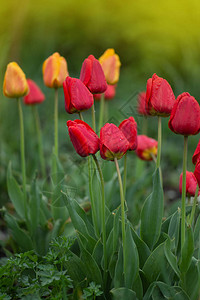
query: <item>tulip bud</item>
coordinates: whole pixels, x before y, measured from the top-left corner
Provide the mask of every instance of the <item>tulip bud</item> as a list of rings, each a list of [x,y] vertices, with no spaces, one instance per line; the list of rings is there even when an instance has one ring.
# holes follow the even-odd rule
[[[114,49],[107,49],[104,53],[99,59],[99,61],[101,65],[104,72],[107,83],[112,85],[117,83],[119,79],[119,72],[121,64],[119,57],[115,52]]]
[[[42,92],[40,88],[38,86],[33,80],[29,79],[27,79],[27,81],[29,88],[29,93],[25,96],[24,97],[24,104],[28,105],[32,105],[40,103],[44,101],[45,100],[45,96]]]
[[[196,165],[196,164],[200,159],[200,139],[197,146],[197,147],[193,155],[192,160],[193,164]]]
[[[185,135],[183,136],[196,135],[200,130],[200,107],[197,101],[188,93],[182,93],[182,94],[178,96],[177,100],[176,100],[171,113],[170,118],[168,125],[171,130],[175,133]]]
[[[42,70],[43,72],[43,76],[44,84],[48,87],[53,88],[57,88],[61,87],[66,77],[67,75],[68,77],[67,63],[64,57],[60,56],[61,55],[57,52],[54,53],[54,54],[50,56],[44,61]]]
[[[194,198],[196,189],[198,182],[197,184],[197,180],[193,172],[190,172],[186,171],[186,194],[188,197],[193,196]],[[179,189],[181,195],[182,193],[182,181],[183,173],[181,173],[180,178],[179,185]]]
[[[157,152],[158,142],[155,140],[144,135],[138,135],[137,138],[137,146],[136,153],[139,158],[143,160],[150,161],[154,158],[151,156],[157,156]]]
[[[149,115],[156,115],[166,117],[170,115],[173,106],[175,101],[175,97],[171,87],[168,82],[164,79],[160,77],[159,77],[155,74],[153,74],[152,78],[148,79],[147,83],[146,96],[146,110]]]
[[[130,145],[128,141],[121,130],[116,126],[117,125],[107,123],[101,128],[100,135],[100,154],[103,159],[108,160],[114,160],[114,158],[120,159],[127,151],[129,149]]]
[[[90,155],[91,154],[95,154],[99,149],[99,142],[100,144],[99,138],[97,135],[89,125],[83,121],[76,119],[78,120],[70,121],[72,120],[67,121],[68,130],[71,141],[76,151],[80,156],[85,157]]]
[[[18,98],[23,96],[27,94],[29,90],[28,85],[25,74],[16,62],[12,62],[8,64],[7,67],[5,74],[3,86],[3,92],[6,97],[13,98]]]
[[[93,104],[94,103],[93,96],[87,88],[82,82],[80,79],[72,78],[68,76],[64,82],[63,83],[63,87],[65,99],[65,110],[70,114],[79,112],[85,110],[89,109]]]
[[[146,110],[146,92],[142,92],[138,94],[138,105],[137,110],[140,115],[147,116],[148,114]]]
[[[107,85],[107,88],[104,94],[104,99],[106,100],[110,100],[114,98],[116,93],[116,85]],[[94,94],[94,99],[96,100],[100,100],[101,98],[101,94]]]
[[[82,65],[80,76],[80,80],[85,84],[92,94],[93,93],[103,93],[107,89],[107,85],[104,73],[100,63],[99,62],[93,55],[91,55],[86,59],[85,59]]]
[[[119,124],[119,129],[121,130],[128,141],[129,143],[129,149],[127,150],[135,150],[137,147],[137,124],[132,116],[128,118],[121,122],[120,126]]]

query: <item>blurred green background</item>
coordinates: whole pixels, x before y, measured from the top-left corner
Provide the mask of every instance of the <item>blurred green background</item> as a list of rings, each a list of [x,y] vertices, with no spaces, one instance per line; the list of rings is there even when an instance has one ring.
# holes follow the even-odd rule
[[[13,160],[14,168],[20,170],[19,149],[18,115],[17,106],[14,99],[7,99],[3,96],[2,89],[3,78],[7,63],[14,60],[21,66],[27,77],[36,81],[46,95],[47,100],[39,109],[43,127],[45,154],[50,156],[53,143],[53,91],[45,87],[42,80],[42,63],[48,56],[57,51],[67,59],[70,76],[79,77],[82,62],[88,55],[92,54],[97,58],[108,48],[114,48],[119,55],[122,63],[120,78],[117,89],[117,95],[109,110],[110,118],[119,122],[125,118],[131,102],[131,109],[138,122],[139,133],[141,133],[141,120],[136,113],[136,107],[137,93],[145,89],[147,80],[154,73],[168,80],[172,87],[176,96],[185,91],[189,92],[199,100],[200,94],[200,2],[196,0],[141,1],[131,0],[122,1],[116,0],[89,0],[85,1],[63,0],[34,0],[23,0],[13,1],[1,1],[0,16],[0,79],[1,99],[0,103],[1,165],[1,181],[5,194],[2,198],[6,199],[5,174],[9,160]],[[164,134],[162,161],[163,167],[168,166],[165,176],[169,182],[177,187],[179,179],[179,172],[174,175],[173,170],[181,171],[183,139],[168,130],[167,119],[163,120]],[[28,155],[27,169],[30,177],[37,164],[36,150],[37,146],[34,136],[34,127],[30,107],[23,107],[25,118],[26,151]],[[59,111],[60,117],[59,124],[60,152],[64,152],[71,148],[66,131],[65,122],[72,117],[65,113],[63,93],[60,88],[59,94],[60,102]],[[198,136],[190,137],[189,157],[188,168],[192,170],[191,156],[198,142]],[[157,126],[155,118],[151,118],[149,122],[149,134],[156,139]],[[122,111],[128,102],[125,115]]]

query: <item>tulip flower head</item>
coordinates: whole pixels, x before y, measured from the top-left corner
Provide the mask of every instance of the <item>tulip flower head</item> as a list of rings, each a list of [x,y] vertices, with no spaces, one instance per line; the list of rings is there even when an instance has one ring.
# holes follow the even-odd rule
[[[70,121],[72,120],[67,121],[68,130],[71,141],[76,151],[80,156],[85,157],[90,155],[91,154],[95,154],[99,149],[100,141],[98,136],[97,135],[89,125],[85,122],[77,119],[78,120]]]
[[[72,78],[68,76],[64,82],[63,81],[63,86],[65,101],[65,108],[66,112],[71,113],[69,114],[80,112],[88,109],[92,106],[94,102],[92,93],[90,92],[80,79]]]
[[[29,79],[27,79],[28,84],[29,88],[29,93],[25,96],[24,97],[24,104],[29,105],[39,104],[45,100],[45,96],[42,92],[40,88],[38,86],[33,80]]]
[[[155,74],[153,74],[152,78],[148,79],[147,83],[146,96],[146,110],[149,115],[156,115],[166,117],[170,115],[173,106],[175,101],[175,97],[171,87],[168,82],[164,79],[160,77],[159,77]]]
[[[197,180],[199,186],[200,188],[200,160],[196,163],[195,167],[194,174]]]
[[[121,63],[119,57],[115,52],[114,49],[107,49],[104,53],[99,59],[99,61],[101,65],[105,75],[106,80],[108,84],[112,85],[117,83],[119,79],[119,74]]]
[[[43,72],[43,76],[44,84],[48,87],[53,88],[57,88],[61,87],[66,77],[67,75],[68,77],[67,63],[64,57],[60,56],[61,55],[57,52],[56,52],[50,56],[44,61],[42,70]]]
[[[13,98],[17,98],[22,97],[28,93],[29,89],[25,74],[16,62],[12,62],[8,64],[7,67],[4,78],[3,88],[3,92],[6,97]]]
[[[123,133],[116,125],[108,123],[107,123],[101,128],[100,133],[100,154],[103,159],[113,161],[115,157],[116,158],[119,159],[129,150],[130,144],[126,137],[125,137]]]
[[[80,76],[80,80],[85,84],[92,94],[93,93],[102,93],[106,91],[107,87],[107,85],[104,73],[100,63],[99,62],[93,55],[91,55],[86,59],[85,59],[82,65]]]
[[[196,164],[200,159],[200,139],[197,146],[197,148],[195,150],[194,155],[193,153],[192,161],[195,166]]]
[[[148,114],[146,110],[146,92],[142,92],[138,94],[138,105],[137,110],[140,115],[147,116]]]
[[[116,85],[107,85],[107,88],[104,94],[104,99],[106,100],[110,100],[114,98],[116,93]],[[101,94],[94,94],[94,99],[98,101],[99,100],[101,100]]]
[[[190,196],[194,197],[195,195],[196,188],[198,183],[197,184],[197,180],[193,172],[186,171],[186,194],[189,198]],[[179,185],[179,189],[181,195],[182,193],[182,181],[183,173],[181,173],[180,178]]]
[[[138,135],[137,138],[137,146],[136,153],[139,158],[143,160],[150,161],[153,159],[153,156],[157,157],[157,152],[158,142],[155,140],[145,135]]]
[[[198,103],[193,96],[192,96],[188,93],[182,93],[182,94],[178,96],[177,100],[176,100],[171,113],[170,118],[168,125],[171,130],[175,133],[177,134],[181,134],[185,136],[194,135],[198,134],[200,130],[200,107]]]
[[[127,150],[135,150],[137,147],[137,124],[132,116],[127,119],[126,119],[120,123],[119,128],[121,130],[128,141],[129,143],[129,149]]]

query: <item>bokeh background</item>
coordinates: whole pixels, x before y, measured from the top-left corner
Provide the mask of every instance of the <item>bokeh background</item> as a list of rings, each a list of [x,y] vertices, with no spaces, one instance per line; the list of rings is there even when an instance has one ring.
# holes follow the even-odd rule
[[[18,116],[17,106],[14,99],[6,99],[3,95],[2,90],[3,78],[7,63],[11,61],[16,61],[24,71],[27,77],[36,81],[46,95],[46,101],[39,109],[43,128],[44,142],[46,157],[50,156],[53,143],[53,92],[42,84],[42,63],[48,56],[57,51],[67,59],[70,76],[79,77],[82,62],[88,55],[92,54],[97,58],[108,48],[114,48],[119,55],[122,63],[116,98],[112,103],[109,110],[109,118],[119,123],[125,116],[122,110],[125,105],[126,115],[131,111],[138,121],[138,129],[141,134],[142,120],[137,116],[136,107],[137,94],[145,89],[147,80],[154,73],[168,80],[172,87],[176,96],[185,91],[190,92],[199,102],[200,98],[200,2],[196,0],[170,0],[166,1],[132,0],[123,1],[119,0],[47,0],[20,0],[14,1],[1,1],[0,14],[0,105],[0,126],[1,142],[0,151],[1,167],[0,178],[3,203],[7,199],[6,186],[5,182],[7,165],[11,159],[15,170],[20,170],[19,147]],[[178,190],[179,175],[181,171],[183,142],[181,137],[169,132],[166,118],[163,122],[163,155],[162,163],[166,185]],[[31,178],[38,162],[36,154],[37,148],[31,111],[30,107],[23,107],[25,120],[26,152],[28,156],[27,169]],[[64,96],[60,89],[59,94],[59,113],[60,117],[59,126],[60,152],[64,153],[71,149],[68,140],[65,124],[69,118],[64,109]],[[188,169],[193,170],[191,158],[197,144],[199,137],[190,137]],[[156,138],[157,127],[155,118],[150,119],[148,125],[148,134]]]

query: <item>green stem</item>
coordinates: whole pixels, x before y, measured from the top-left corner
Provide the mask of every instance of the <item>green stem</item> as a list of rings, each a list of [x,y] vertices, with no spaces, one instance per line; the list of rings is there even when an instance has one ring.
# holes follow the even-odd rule
[[[36,105],[32,105],[32,109],[35,120],[36,128],[38,143],[38,148],[40,161],[42,174],[43,178],[45,177],[45,165],[43,149],[42,144],[42,139],[41,128],[39,116],[38,111]]]
[[[80,112],[78,112],[80,120],[84,121],[83,118],[82,113]]]
[[[126,241],[125,224],[125,211],[124,207],[125,201],[123,190],[123,188],[121,176],[118,163],[117,158],[114,158],[116,168],[118,177],[119,184],[120,190],[121,206],[121,210],[122,228],[122,235],[123,253],[124,271],[124,275],[126,272]]]
[[[91,203],[92,213],[92,218],[95,229],[96,234],[99,238],[99,232],[98,227],[97,216],[95,206],[94,197],[92,187],[92,183],[91,166],[91,158],[89,155],[88,160],[88,165],[89,181],[89,190]]]
[[[26,219],[28,219],[27,204],[26,184],[26,172],[25,157],[25,153],[24,136],[24,131],[23,114],[21,104],[21,102],[19,98],[17,99],[18,103],[18,107],[20,123],[20,139],[21,157],[22,175],[23,192],[24,196],[24,205],[25,215]]]
[[[191,214],[189,221],[189,224],[192,226],[193,221],[195,213],[196,206],[197,200],[199,189],[198,183],[197,185],[194,198],[193,200],[193,204]]]
[[[124,169],[123,184],[123,188],[124,200],[126,197],[126,185],[127,171],[127,151],[124,156]]]
[[[96,125],[95,112],[95,107],[93,103],[92,108],[92,127],[95,132],[96,132]]]
[[[95,155],[94,154],[92,155],[96,165],[99,175],[101,183],[101,187],[102,193],[101,191],[102,199],[101,208],[102,226],[103,244],[104,262],[104,282],[106,285],[106,279],[107,275],[106,270],[107,272],[107,259],[106,242],[106,228],[105,211],[105,196],[104,181],[102,171],[100,167],[99,163]]]
[[[182,186],[182,197],[181,214],[181,249],[183,249],[183,247],[185,240],[185,221],[186,207],[185,209],[186,203],[186,176],[187,158],[187,145],[188,137],[186,136],[184,136],[184,144],[183,161],[183,169]]]
[[[158,143],[157,156],[156,167],[158,168],[160,167],[161,151],[161,147],[162,131],[162,120],[161,116],[158,116]]]
[[[58,90],[59,89],[55,88],[55,95],[54,110],[54,130],[55,128],[54,137],[54,149],[56,157],[58,157]]]
[[[104,93],[101,94],[100,107],[99,122],[99,132],[100,132],[102,125],[104,121],[104,103],[105,105]]]

